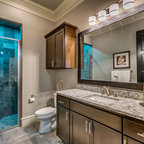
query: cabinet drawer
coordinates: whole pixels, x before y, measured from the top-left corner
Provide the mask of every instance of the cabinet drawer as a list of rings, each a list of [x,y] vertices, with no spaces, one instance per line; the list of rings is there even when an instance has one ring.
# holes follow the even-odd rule
[[[140,141],[144,143],[144,125],[140,124],[137,123],[130,120],[124,119],[124,134],[125,134]]]
[[[89,106],[75,102],[75,101],[70,100],[70,109],[81,114],[86,116],[96,121],[106,125],[119,131],[122,131],[121,128],[122,130],[121,125],[121,118],[115,115],[99,110],[95,108],[93,108]]]
[[[57,104],[62,106],[66,108],[69,108],[69,99],[67,98],[65,98],[59,95],[57,95]]]
[[[124,137],[124,142],[122,143],[127,144],[143,144],[132,139],[125,136]]]

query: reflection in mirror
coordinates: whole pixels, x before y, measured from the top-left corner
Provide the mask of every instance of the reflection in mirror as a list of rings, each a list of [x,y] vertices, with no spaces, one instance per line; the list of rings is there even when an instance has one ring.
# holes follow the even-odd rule
[[[119,82],[132,83],[139,83],[144,82],[144,31],[142,31],[144,28],[144,12],[143,12],[118,22],[112,24],[108,26],[92,32],[85,35],[81,37],[81,79],[84,80],[88,80],[109,81]]]

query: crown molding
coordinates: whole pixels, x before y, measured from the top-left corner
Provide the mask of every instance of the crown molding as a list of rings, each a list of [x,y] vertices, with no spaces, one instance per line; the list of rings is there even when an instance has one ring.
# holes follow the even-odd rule
[[[84,1],[85,0],[64,0],[54,11],[47,8],[30,0],[0,0],[0,2],[11,6],[27,12],[38,16],[51,21],[54,22],[55,22],[61,18],[73,9]]]
[[[56,21],[63,17],[65,15],[73,9],[79,5],[83,2],[85,1],[83,0],[64,0],[61,5],[60,5],[54,10],[56,19]]]

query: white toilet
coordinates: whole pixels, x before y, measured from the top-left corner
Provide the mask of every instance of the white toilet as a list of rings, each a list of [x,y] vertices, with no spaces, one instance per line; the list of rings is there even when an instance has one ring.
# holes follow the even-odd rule
[[[39,121],[40,119],[40,124],[39,133],[41,134],[49,132],[54,129],[55,129],[56,125],[56,94],[54,94],[54,102],[55,108],[51,107],[46,107],[39,110],[35,112],[35,116]]]

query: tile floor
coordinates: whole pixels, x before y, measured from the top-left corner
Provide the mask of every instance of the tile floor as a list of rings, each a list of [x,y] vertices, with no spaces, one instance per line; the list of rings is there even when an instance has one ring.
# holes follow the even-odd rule
[[[18,121],[17,120],[17,114],[9,116],[8,116],[0,119],[0,131],[13,126],[17,125]]]
[[[28,128],[25,128],[17,127],[6,131],[0,132],[0,144],[63,144],[60,139],[56,136],[56,132],[54,130],[53,132],[41,135],[38,132],[38,127],[36,126],[32,126]]]

